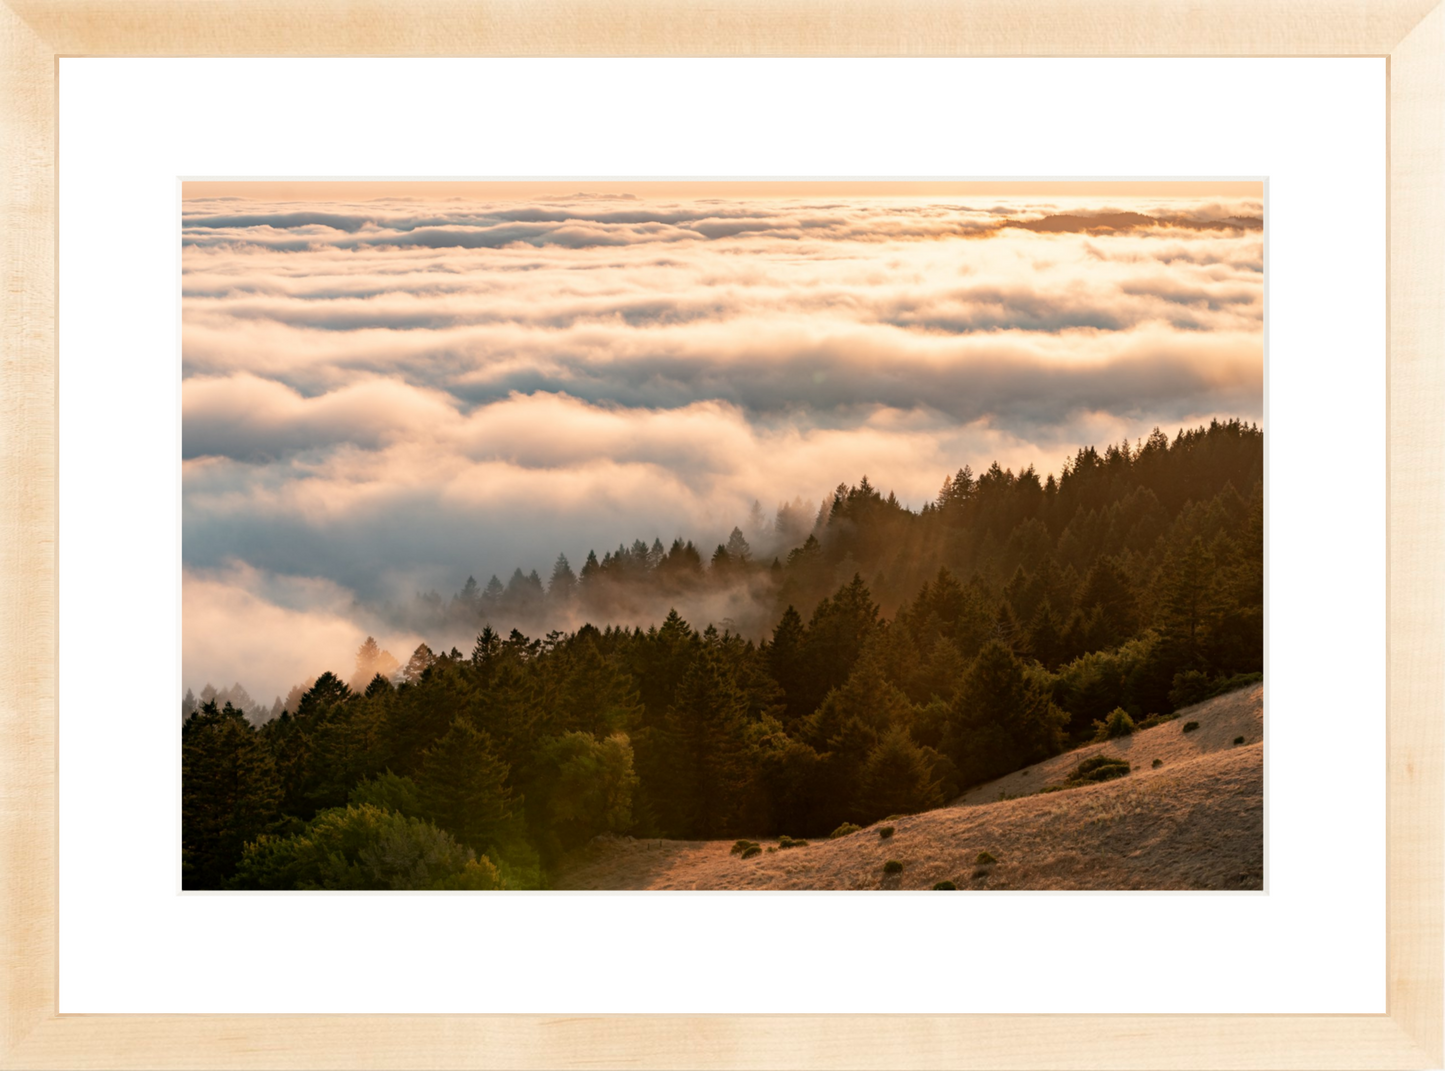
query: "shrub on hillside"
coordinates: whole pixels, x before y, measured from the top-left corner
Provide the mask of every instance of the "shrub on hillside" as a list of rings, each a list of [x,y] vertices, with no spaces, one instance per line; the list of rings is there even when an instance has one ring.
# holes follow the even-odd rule
[[[935,883],[932,887],[932,891],[956,891],[958,887],[954,882],[946,880]]]
[[[1241,735],[1234,738],[1233,743],[1235,745],[1241,745],[1245,743],[1245,737]]]
[[[746,859],[756,856],[761,853],[760,845],[753,844],[741,851],[741,858]]]
[[[1122,707],[1117,707],[1101,721],[1097,720],[1093,723],[1095,741],[1104,741],[1130,735],[1136,731],[1136,725],[1127,712]]]
[[[1162,760],[1158,758],[1155,758],[1152,763],[1152,768],[1159,768],[1162,764]]]
[[[734,844],[730,850],[730,854],[741,854],[751,847],[757,847],[756,843],[745,839],[738,839]]]
[[[784,835],[780,837],[778,847],[780,849],[788,849],[796,847],[804,847],[808,846],[808,840],[796,839]]]
[[[1131,770],[1130,763],[1110,755],[1097,755],[1081,761],[1062,783],[1046,786],[1040,792],[1054,792],[1126,776]]]
[[[836,839],[850,834],[859,831],[861,827],[849,822],[845,822],[839,826],[830,834],[829,839]]]
[[[887,860],[884,865],[883,870],[885,874],[893,874],[900,873],[903,869],[903,862],[896,860]]]
[[[987,851],[984,851],[979,853],[976,859],[976,865],[981,866],[991,865],[997,863],[997,858]]]
[[[893,826],[885,826],[878,829],[878,831],[880,838],[885,839],[889,838],[894,835],[895,830]]]
[[[1182,728],[1183,733],[1187,733],[1192,732],[1198,729],[1200,723],[1197,721],[1188,721]]]

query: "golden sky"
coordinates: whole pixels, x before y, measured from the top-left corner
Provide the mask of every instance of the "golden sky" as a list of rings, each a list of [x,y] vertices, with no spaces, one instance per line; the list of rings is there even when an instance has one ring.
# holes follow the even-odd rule
[[[513,200],[583,193],[605,195],[630,194],[645,198],[707,197],[771,198],[776,197],[883,197],[906,196],[945,197],[985,196],[1010,197],[1056,196],[1113,198],[1124,197],[1263,198],[1263,183],[1258,180],[1158,180],[1136,181],[1108,180],[1076,181],[1040,180],[817,180],[809,179],[754,181],[698,179],[658,180],[435,180],[342,181],[318,180],[191,180],[183,182],[184,199],[231,198],[266,201],[359,200],[399,197],[427,199],[490,199]]]

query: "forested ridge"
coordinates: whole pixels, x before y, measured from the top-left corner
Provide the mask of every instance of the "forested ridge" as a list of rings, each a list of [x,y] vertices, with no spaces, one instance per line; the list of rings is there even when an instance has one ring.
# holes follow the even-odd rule
[[[325,672],[259,727],[231,702],[206,701],[183,722],[183,882],[186,888],[542,888],[561,855],[602,833],[689,838],[826,834],[838,825],[934,808],[963,789],[1058,752],[1120,707],[1135,720],[1192,702],[1263,666],[1263,437],[1258,427],[1233,420],[1116,446],[1080,449],[1057,477],[999,468],[950,475],[935,501],[914,512],[868,483],[839,487],[812,523],[780,510],[776,532],[796,542],[771,558],[755,556],[742,532],[707,556],[687,542],[624,545],[576,571],[561,558],[546,589],[536,576],[462,589],[445,611],[481,622],[566,607],[593,624],[536,637],[483,624],[471,651],[417,649],[403,666],[368,639],[351,673]],[[661,596],[692,595],[742,591],[769,619],[758,640],[736,621],[688,622],[675,612],[654,628],[616,627],[617,609]]]

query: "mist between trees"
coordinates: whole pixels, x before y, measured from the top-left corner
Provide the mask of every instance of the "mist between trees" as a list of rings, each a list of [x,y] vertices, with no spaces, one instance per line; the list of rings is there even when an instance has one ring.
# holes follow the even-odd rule
[[[320,672],[258,728],[263,711],[235,689],[187,701],[183,731],[183,880],[187,888],[544,888],[559,859],[599,834],[708,838],[776,834],[821,836],[839,825],[934,808],[964,790],[1088,739],[1120,708],[1135,720],[1193,702],[1263,668],[1263,435],[1258,427],[1233,420],[1132,444],[1080,449],[1058,477],[992,468],[949,475],[934,502],[912,512],[865,480],[842,488],[792,532],[801,541],[772,557],[756,554],[742,530],[708,555],[687,542],[624,545],[574,569],[560,558],[546,586],[536,574],[465,587],[449,601],[430,600],[429,614],[456,625],[481,625],[467,651],[421,645],[402,662],[368,639],[348,672]],[[665,604],[709,611],[690,618],[675,609],[647,628],[617,623]],[[591,622],[537,636],[518,626],[562,618]],[[503,637],[494,620],[518,622]],[[778,528],[799,523],[780,512]]]

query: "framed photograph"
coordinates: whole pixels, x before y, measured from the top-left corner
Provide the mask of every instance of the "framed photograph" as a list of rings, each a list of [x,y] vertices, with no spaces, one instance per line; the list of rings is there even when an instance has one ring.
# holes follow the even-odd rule
[[[9,694],[5,734],[6,1066],[858,1066],[1437,1066],[1441,1060],[1440,448],[1443,21],[1425,6],[1322,7],[1195,21],[1170,4],[1131,7],[1124,23],[1081,8],[802,7],[418,8],[162,11],[12,3],[7,34],[6,443]]]

